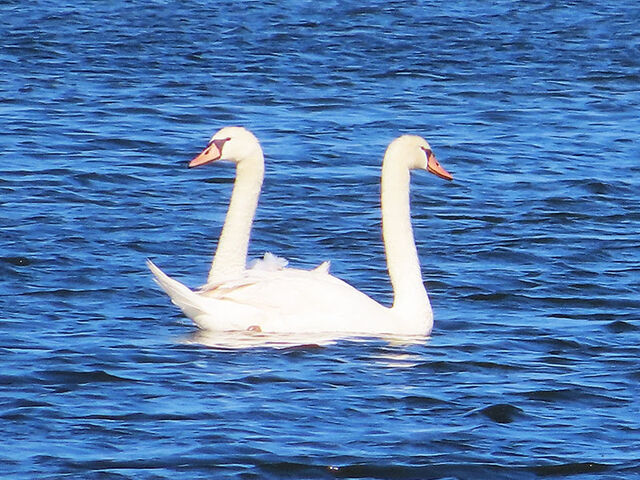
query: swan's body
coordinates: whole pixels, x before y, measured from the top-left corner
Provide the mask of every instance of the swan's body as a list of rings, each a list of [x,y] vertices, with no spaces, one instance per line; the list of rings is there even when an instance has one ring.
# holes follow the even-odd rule
[[[447,179],[452,177],[437,163],[426,140],[415,136],[402,136],[390,144],[383,159],[381,192],[383,235],[389,273],[394,292],[393,307],[385,307],[345,282],[329,274],[324,264],[312,271],[285,268],[277,265],[265,269],[263,265],[247,270],[236,267],[221,269],[225,277],[218,276],[217,269],[212,268],[213,280],[195,292],[167,276],[150,261],[149,266],[159,284],[177,306],[202,329],[216,331],[247,330],[288,333],[311,333],[330,332],[356,334],[424,335],[430,333],[433,323],[433,316],[428,296],[423,284],[411,224],[409,200],[410,169],[421,168]],[[220,245],[216,257],[220,254]]]

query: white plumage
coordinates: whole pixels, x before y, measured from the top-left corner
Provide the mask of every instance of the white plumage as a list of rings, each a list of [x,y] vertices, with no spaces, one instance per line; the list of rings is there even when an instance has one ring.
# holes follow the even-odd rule
[[[257,140],[250,132],[239,127],[228,127],[215,134],[205,151],[190,163],[195,166],[219,159],[227,159],[237,163],[237,176],[230,205],[207,284],[197,290],[192,290],[166,275],[149,260],[149,266],[157,282],[177,306],[204,331],[247,331],[289,333],[327,333],[363,335],[423,335],[431,333],[433,317],[428,296],[423,284],[411,225],[409,201],[410,169],[423,169],[448,180],[452,178],[437,162],[428,143],[420,137],[404,135],[390,143],[383,160],[381,193],[383,236],[389,273],[394,292],[393,307],[385,307],[347,283],[329,274],[327,261],[311,271],[287,268],[286,260],[268,254],[249,269],[245,267],[250,232],[264,171],[262,151]]]

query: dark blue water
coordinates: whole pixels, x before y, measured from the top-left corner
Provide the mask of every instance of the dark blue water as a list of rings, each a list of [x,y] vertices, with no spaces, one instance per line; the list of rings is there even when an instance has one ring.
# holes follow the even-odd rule
[[[127,479],[274,478],[476,479],[481,478],[631,478],[640,477],[640,115],[640,8],[636,1],[608,2],[350,2],[85,2],[4,1],[0,7],[0,421],[0,477],[8,479],[41,478]],[[412,345],[375,338],[298,346],[267,344],[229,350],[194,335],[195,329],[154,285],[143,262],[149,257],[189,286],[203,283],[228,202],[234,171],[222,166],[187,171],[186,163],[219,127],[232,124],[246,125],[262,140],[267,162],[267,175],[249,251],[254,258],[269,250],[304,268],[331,259],[333,272],[384,303],[391,298],[380,237],[378,194],[379,168],[385,145],[402,132],[425,135],[454,183],[417,173],[412,184],[414,231],[436,318],[432,338]]]

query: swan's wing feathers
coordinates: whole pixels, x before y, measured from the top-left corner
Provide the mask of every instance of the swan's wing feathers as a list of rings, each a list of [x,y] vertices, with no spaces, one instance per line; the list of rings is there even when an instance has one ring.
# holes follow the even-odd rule
[[[156,281],[176,305],[201,328],[211,330],[246,330],[257,326],[262,332],[302,332],[343,331],[348,324],[353,331],[368,332],[372,320],[379,315],[383,307],[347,283],[321,270],[282,269],[277,271],[247,270],[241,277],[216,285],[209,285],[199,291],[193,291],[169,277],[152,263],[148,263]]]
[[[270,274],[284,270],[288,264],[287,260],[270,253],[266,252],[262,259],[253,260],[250,264],[249,269],[245,270],[240,276],[210,283],[205,284],[198,289],[198,293],[208,296],[219,297],[232,290],[254,284],[267,278]]]
[[[327,311],[327,307],[333,300],[342,299],[353,301],[364,300],[368,302],[370,299],[349,284],[329,274],[324,270],[314,270],[284,269],[277,272],[267,273],[263,272],[247,271],[243,283],[224,284],[209,293],[217,298],[222,298],[268,310],[273,313],[299,315],[311,311],[317,312]]]
[[[319,273],[329,274],[330,266],[330,261],[325,261],[316,267],[311,271]]]
[[[251,286],[264,281],[274,276],[278,276],[281,270],[275,271],[258,268],[254,269],[246,270],[241,276],[223,281],[204,285],[197,291],[202,295],[215,298],[222,298],[228,296],[226,295],[244,287]]]
[[[181,283],[169,277],[152,262],[147,259],[147,265],[153,274],[155,282],[168,294],[174,304],[181,308],[187,317],[194,318],[206,311],[206,306],[199,295]]]
[[[200,294],[208,297],[219,298],[227,292],[249,285],[255,284],[255,279],[245,278],[247,277],[242,277],[218,283],[207,284],[196,290]]]
[[[288,260],[282,257],[279,257],[269,252],[266,252],[262,259],[257,259],[252,261],[249,266],[249,270],[264,271],[268,271],[272,272],[284,269],[288,264]]]
[[[285,270],[289,263],[287,259],[275,255],[269,252],[266,252],[262,259],[257,259],[252,261],[249,266],[249,271],[259,271],[272,272]],[[311,272],[324,273],[329,273],[330,261],[325,261],[316,267],[310,270]],[[293,270],[303,270],[301,269],[290,269]]]
[[[150,261],[146,263],[154,275],[156,283],[168,294],[172,301],[183,311],[185,315],[193,320],[199,328],[214,330],[244,330],[252,324],[259,324],[259,320],[263,317],[263,313],[240,299],[228,298],[223,299],[204,295],[199,292],[193,291],[184,285],[168,276]]]

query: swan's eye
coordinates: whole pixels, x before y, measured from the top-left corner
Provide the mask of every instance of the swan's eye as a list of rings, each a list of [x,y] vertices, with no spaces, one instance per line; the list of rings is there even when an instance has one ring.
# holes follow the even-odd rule
[[[434,154],[432,152],[429,148],[424,147],[420,147],[425,153],[427,156],[428,157]]]

